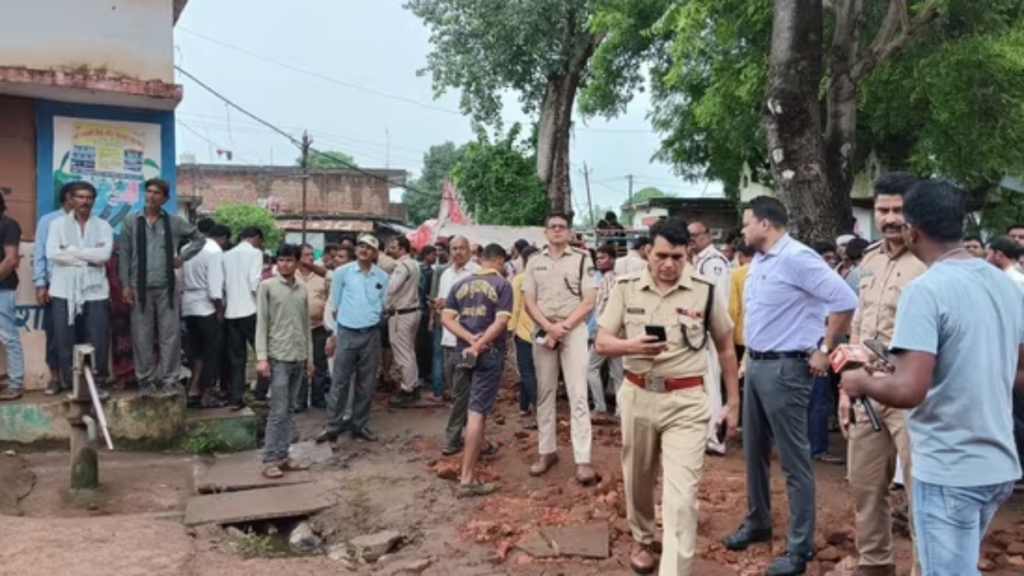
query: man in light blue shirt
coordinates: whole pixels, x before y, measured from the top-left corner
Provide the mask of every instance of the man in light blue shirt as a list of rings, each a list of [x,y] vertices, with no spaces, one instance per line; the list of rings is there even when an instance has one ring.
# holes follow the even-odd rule
[[[743,446],[747,472],[748,516],[741,527],[722,542],[729,550],[744,550],[752,544],[772,541],[770,502],[770,456],[774,437],[786,479],[790,516],[786,552],[768,567],[767,576],[787,576],[805,573],[807,559],[814,553],[815,515],[815,488],[808,435],[808,408],[814,377],[827,375],[829,366],[828,354],[846,331],[858,301],[850,287],[812,250],[787,234],[788,214],[779,199],[763,196],[753,199],[743,217],[744,242],[757,249],[744,288],[745,338],[747,349],[747,364],[743,405]],[[822,339],[822,325],[827,325]]]
[[[912,455],[914,523],[923,576],[977,576],[981,541],[999,506],[1009,497],[1021,470],[1013,439],[1011,392],[1024,384],[1024,304],[1019,289],[1007,275],[974,256],[962,246],[963,192],[949,183],[924,179],[907,192],[903,208],[905,223],[902,235],[909,250],[930,268],[906,287],[899,299],[891,348],[894,353],[892,373],[884,376],[859,370],[843,374],[842,387],[850,397],[867,396],[889,406],[911,409],[908,416]]]
[[[331,388],[328,395],[326,425],[316,439],[317,443],[334,442],[347,429],[358,439],[373,442],[377,438],[368,428],[369,414],[381,357],[381,323],[388,291],[388,275],[374,264],[379,250],[379,241],[368,234],[359,239],[356,248],[356,261],[345,265],[335,271],[331,281],[330,304],[336,315],[335,352]],[[351,420],[346,423],[344,414],[354,376],[356,380]]]
[[[55,341],[49,286],[54,264],[46,257],[46,244],[50,228],[53,221],[71,211],[74,187],[78,182],[65,184],[61,189],[59,196],[61,205],[57,209],[42,216],[37,224],[33,250],[33,280],[37,303],[43,307],[43,324],[46,341],[46,362],[50,372],[50,380],[46,390],[46,395],[55,395],[60,393],[59,366]]]

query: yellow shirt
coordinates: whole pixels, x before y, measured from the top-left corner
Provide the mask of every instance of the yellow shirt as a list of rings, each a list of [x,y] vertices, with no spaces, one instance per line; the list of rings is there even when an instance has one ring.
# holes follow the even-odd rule
[[[534,322],[525,309],[523,286],[525,272],[521,272],[515,276],[512,282],[513,292],[513,311],[511,320],[509,325],[517,337],[527,342],[533,342]]]
[[[744,322],[743,299],[744,287],[749,271],[749,264],[734,268],[731,273],[731,282],[728,312],[731,319],[734,325],[734,343],[738,345],[744,345]]]

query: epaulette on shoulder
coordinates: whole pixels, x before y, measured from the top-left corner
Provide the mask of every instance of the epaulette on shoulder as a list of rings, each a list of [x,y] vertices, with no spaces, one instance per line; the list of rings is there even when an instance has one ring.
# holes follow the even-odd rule
[[[691,279],[697,282],[703,283],[709,286],[714,287],[714,282],[706,277],[695,273],[691,275]]]
[[[623,276],[616,279],[616,284],[625,284],[635,282],[640,280],[640,276],[637,274],[628,274]]]
[[[864,253],[866,254],[869,252],[877,251],[878,250],[882,247],[883,241],[881,241],[881,240],[869,245],[865,250]]]

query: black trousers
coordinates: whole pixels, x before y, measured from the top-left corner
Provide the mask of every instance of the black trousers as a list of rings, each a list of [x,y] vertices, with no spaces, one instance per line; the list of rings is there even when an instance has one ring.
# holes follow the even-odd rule
[[[415,350],[420,378],[424,380],[429,380],[431,374],[433,374],[433,366],[434,352],[433,348],[434,340],[434,335],[432,331],[428,329],[429,318],[429,314],[422,314],[415,341]]]
[[[72,379],[74,352],[74,345],[82,343],[92,344],[94,351],[94,376],[97,387],[103,389],[110,379],[109,347],[110,343],[109,324],[109,300],[87,301],[83,303],[82,313],[76,316],[73,323],[69,323],[68,300],[53,297],[50,311],[53,316],[54,347],[56,351],[62,388],[69,390],[72,386]]]
[[[188,352],[193,372],[195,371],[195,361],[202,360],[201,374],[199,376],[199,388],[200,392],[212,389],[213,383],[220,373],[220,368],[223,351],[223,330],[214,313],[207,316],[189,316],[184,318],[188,337]]]
[[[225,320],[225,326],[227,337],[227,356],[231,369],[231,378],[229,402],[233,405],[243,404],[246,385],[246,372],[248,348],[255,346],[256,314],[244,318],[230,319]],[[258,376],[255,396],[259,401],[266,398],[269,387],[269,380]]]
[[[295,408],[304,409],[310,405],[317,407],[326,407],[326,393],[330,386],[330,378],[325,350],[326,343],[330,335],[329,331],[325,327],[321,326],[311,330],[313,351],[314,374],[311,382],[309,377],[303,376],[299,389]]]

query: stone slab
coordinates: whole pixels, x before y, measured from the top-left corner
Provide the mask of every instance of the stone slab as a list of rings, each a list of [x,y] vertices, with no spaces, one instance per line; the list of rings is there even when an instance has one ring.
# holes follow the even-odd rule
[[[608,524],[603,522],[575,526],[559,527],[547,527],[543,528],[544,535],[551,541],[554,551],[561,556],[574,556],[586,558],[604,559],[610,557],[609,534]]]
[[[214,493],[233,492],[268,487],[301,484],[312,482],[312,476],[308,471],[292,472],[286,474],[280,478],[274,479],[266,478],[262,473],[263,465],[260,461],[258,451],[248,451],[217,458],[213,464],[198,474],[195,490],[199,493]]]
[[[538,529],[525,534],[514,546],[536,559],[557,557],[558,553],[552,548],[550,543],[544,535]]]
[[[227,493],[195,496],[189,500],[186,509],[184,524],[190,526],[205,524],[217,524],[222,525],[278,518],[289,518],[307,515],[332,506],[334,501],[325,488],[316,484],[300,484],[290,486],[274,487]]]

